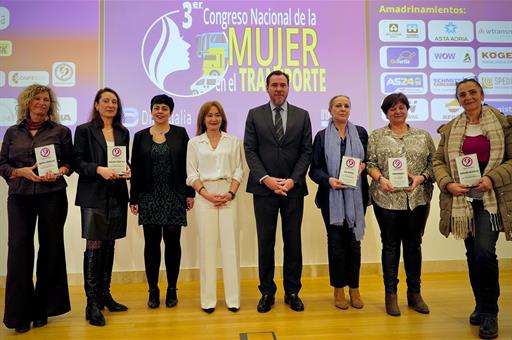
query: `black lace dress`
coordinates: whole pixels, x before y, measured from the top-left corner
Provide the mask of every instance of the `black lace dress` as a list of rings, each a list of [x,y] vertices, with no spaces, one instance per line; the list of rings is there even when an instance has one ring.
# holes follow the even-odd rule
[[[174,174],[170,165],[172,163],[171,154],[167,143],[153,143],[151,150],[151,157],[153,173],[154,188],[154,192],[143,194],[140,199],[139,206],[139,225],[167,225],[184,226],[187,224],[186,217],[186,199],[184,191],[172,186]]]

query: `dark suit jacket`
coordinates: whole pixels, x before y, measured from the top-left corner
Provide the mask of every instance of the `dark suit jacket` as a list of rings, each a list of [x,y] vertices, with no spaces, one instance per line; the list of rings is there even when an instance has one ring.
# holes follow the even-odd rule
[[[130,194],[130,204],[139,204],[139,200],[142,194],[147,193],[152,193],[154,189],[153,178],[153,163],[151,159],[152,138],[149,127],[136,133],[134,139],[132,150],[131,165],[132,172]],[[165,135],[167,144],[171,154],[171,163],[169,165],[172,169],[171,187],[181,188],[185,192],[187,197],[194,197],[196,192],[190,187],[186,186],[185,181],[187,176],[186,171],[186,156],[189,137],[185,129],[182,127],[171,125],[169,132]]]
[[[316,183],[319,184],[317,193],[315,198],[315,202],[318,208],[324,209],[329,208],[329,190],[331,187],[328,181],[330,176],[328,174],[327,165],[325,159],[324,147],[325,145],[325,129],[318,132],[315,138],[313,146],[313,158],[309,174],[310,178]],[[365,212],[369,201],[369,188],[366,168],[361,174],[362,190],[363,202]],[[360,139],[364,149],[365,155],[365,159],[362,161],[366,162],[367,155],[368,135],[367,131],[362,127],[356,125]]]
[[[288,192],[288,197],[300,197],[308,194],[305,178],[308,168],[311,162],[312,148],[312,138],[310,118],[308,112],[288,103],[287,121],[285,134],[279,143],[275,133],[270,103],[251,109],[248,114],[245,130],[244,143],[246,158],[250,171],[247,187],[247,191],[256,195],[270,195],[274,193],[258,180],[267,175],[280,178],[292,178],[295,184],[292,190]]]
[[[75,204],[82,207],[93,208],[107,208],[108,198],[112,196],[116,198],[120,204],[127,204],[128,200],[128,192],[126,179],[106,180],[96,173],[97,166],[102,166],[106,167],[108,163],[106,141],[100,128],[96,127],[90,122],[77,126],[75,131],[74,148],[74,162],[75,170],[79,175],[78,185]],[[126,146],[126,158],[128,163],[129,147],[129,131],[124,128],[113,128],[115,146]]]

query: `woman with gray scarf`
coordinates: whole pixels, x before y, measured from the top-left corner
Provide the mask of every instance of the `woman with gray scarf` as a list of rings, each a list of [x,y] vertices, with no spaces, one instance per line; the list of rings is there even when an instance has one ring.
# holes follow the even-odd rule
[[[470,325],[480,325],[479,336],[485,339],[492,339],[498,337],[498,298],[500,294],[498,261],[496,254],[496,244],[500,231],[504,231],[507,241],[512,239],[512,117],[506,117],[493,107],[482,104],[484,97],[482,86],[474,79],[464,79],[456,85],[456,98],[465,111],[447,124],[440,127],[441,140],[433,161],[435,175],[440,191],[440,231],[447,238],[451,232],[456,239],[464,239],[470,280],[476,303],[475,308],[469,318]],[[481,179],[472,187],[463,186],[457,167],[457,157],[476,153]]]
[[[368,135],[363,127],[357,126],[348,121],[351,109],[350,97],[338,94],[329,101],[329,111],[332,117],[329,121],[327,128],[318,132],[314,139],[313,152],[313,159],[309,174],[312,180],[319,185],[315,201],[316,205],[320,208],[327,232],[330,282],[334,289],[334,305],[341,309],[348,309],[349,303],[345,297],[344,286],[349,286],[350,303],[352,307],[360,309],[364,306],[359,290],[359,277],[361,258],[361,248],[360,243],[364,235],[366,208],[368,204],[368,185],[365,168],[366,150]],[[343,155],[361,159],[356,186],[350,186],[339,180],[340,165]]]

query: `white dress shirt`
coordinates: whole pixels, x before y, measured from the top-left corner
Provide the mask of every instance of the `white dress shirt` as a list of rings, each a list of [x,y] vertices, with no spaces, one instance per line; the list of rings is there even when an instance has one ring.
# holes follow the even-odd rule
[[[241,183],[243,175],[241,148],[239,140],[234,136],[221,132],[221,137],[216,148],[212,147],[206,133],[200,135],[192,138],[188,144],[186,165],[187,163],[187,175],[186,184],[190,186],[197,180],[206,181],[225,180],[229,181],[234,180]]]

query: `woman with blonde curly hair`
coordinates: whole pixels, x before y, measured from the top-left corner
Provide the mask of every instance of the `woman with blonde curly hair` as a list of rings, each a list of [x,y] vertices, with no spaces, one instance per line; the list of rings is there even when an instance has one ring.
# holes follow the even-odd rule
[[[34,327],[41,327],[47,324],[49,316],[61,315],[69,311],[70,307],[65,257],[63,230],[67,214],[68,203],[66,193],[67,184],[62,176],[71,174],[72,141],[70,129],[58,123],[58,107],[56,95],[49,87],[35,84],[24,89],[18,98],[17,123],[6,131],[0,154],[0,174],[6,181],[9,187],[8,200],[8,250],[4,324],[20,333],[29,331],[32,323]],[[41,173],[36,162],[35,148],[53,145],[58,166],[58,172]],[[37,259],[35,288],[32,280],[34,261],[34,236],[37,221],[39,244]]]

